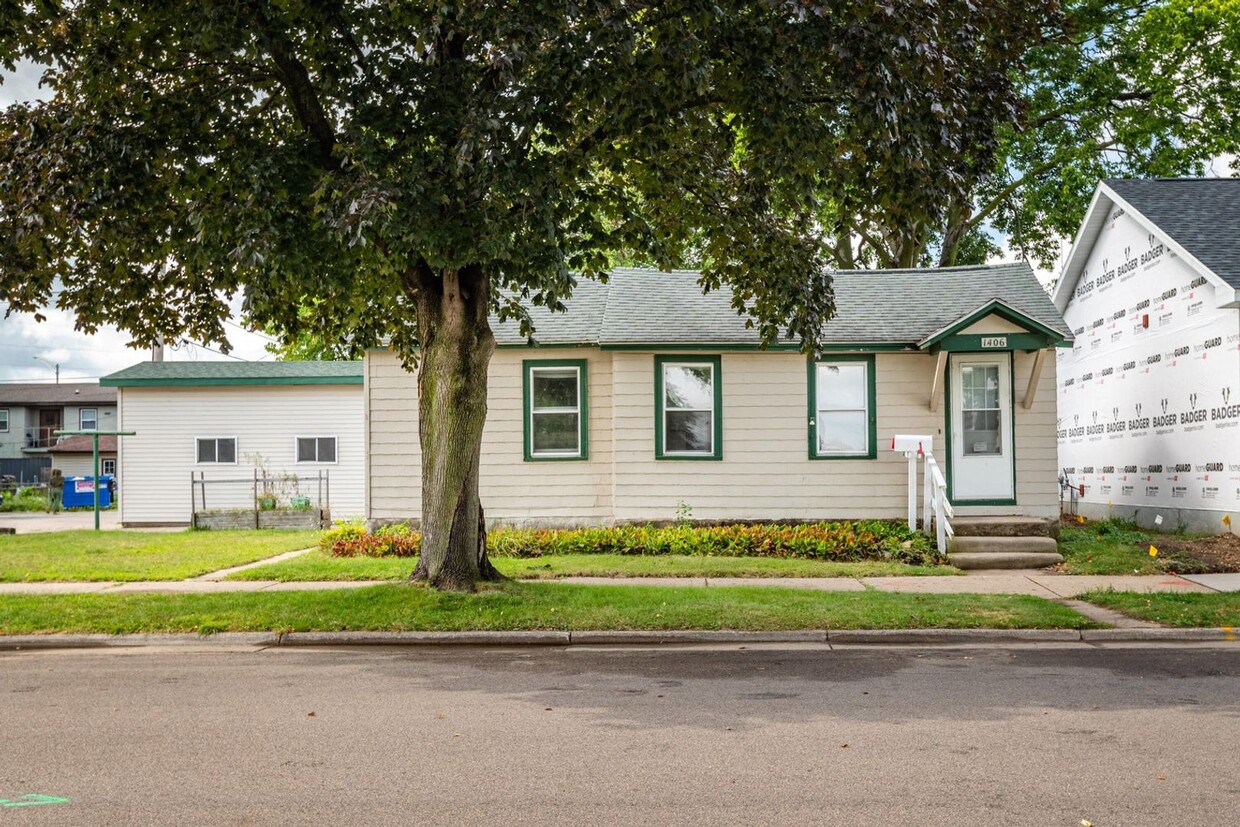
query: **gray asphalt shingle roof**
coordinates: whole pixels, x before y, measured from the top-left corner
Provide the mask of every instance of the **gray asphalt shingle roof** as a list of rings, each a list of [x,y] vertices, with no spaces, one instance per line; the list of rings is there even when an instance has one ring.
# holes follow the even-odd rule
[[[99,381],[102,385],[115,387],[171,385],[248,385],[303,384],[363,384],[362,361],[254,362],[230,361],[198,361],[193,362],[142,362],[104,377]]]
[[[1112,179],[1105,182],[1115,193],[1231,286],[1240,290],[1240,179],[1233,178],[1141,179]]]
[[[38,383],[0,384],[0,407],[11,406],[54,406],[88,404],[116,405],[116,390],[102,387],[97,383],[81,383],[42,384]]]
[[[1070,330],[1026,263],[990,266],[925,269],[844,271],[833,274],[838,313],[826,326],[823,344],[898,344],[911,346],[995,298],[1071,339]],[[703,296],[696,271],[661,271],[623,268],[614,271],[607,285],[582,281],[562,314],[535,309],[535,341],[541,345],[588,344],[608,346],[687,344],[758,345],[759,336],[731,306],[731,293],[726,288]],[[501,345],[525,345],[514,322],[494,326]]]

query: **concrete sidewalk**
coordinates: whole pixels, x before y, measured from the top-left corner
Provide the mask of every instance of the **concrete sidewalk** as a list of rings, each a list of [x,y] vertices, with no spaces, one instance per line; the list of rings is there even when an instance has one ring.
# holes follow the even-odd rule
[[[1186,593],[1240,592],[1240,574],[1127,576],[1095,575],[1056,575],[1037,570],[1030,572],[987,572],[965,576],[842,578],[610,578],[576,577],[534,582],[632,586],[752,587],[757,586],[834,591],[861,592],[867,590],[931,594],[1002,594],[1029,595],[1054,600],[1072,598],[1089,591],[1104,589],[1120,591]],[[0,583],[0,595],[20,594],[127,593],[202,593],[317,590],[359,588],[399,581],[330,581],[326,582],[230,581],[199,578],[181,581],[103,582],[60,582]]]

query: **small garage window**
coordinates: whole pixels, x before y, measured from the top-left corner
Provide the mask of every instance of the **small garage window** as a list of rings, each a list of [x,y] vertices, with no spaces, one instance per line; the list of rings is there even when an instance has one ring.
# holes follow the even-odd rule
[[[235,464],[237,460],[237,438],[197,438],[197,462],[201,464],[212,463]]]
[[[309,437],[296,437],[297,463],[335,463],[337,459],[337,437],[333,436],[328,437],[311,436]]]

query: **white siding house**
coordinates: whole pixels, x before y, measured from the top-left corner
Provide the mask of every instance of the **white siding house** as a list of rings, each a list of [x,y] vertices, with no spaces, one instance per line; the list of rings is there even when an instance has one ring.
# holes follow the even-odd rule
[[[1219,532],[1240,531],[1240,180],[1231,179],[1106,180],[1099,185],[1056,287],[1055,301],[1077,336],[1073,349],[1059,352],[1059,463],[1068,482],[1080,493],[1079,512],[1092,517],[1120,516],[1167,529]]]
[[[668,521],[687,514],[695,520],[808,520],[832,518],[904,518],[908,509],[908,461],[889,447],[894,433],[930,435],[935,456],[947,469],[951,497],[959,515],[1020,515],[1049,519],[1057,517],[1054,349],[1072,338],[1058,313],[1025,264],[996,267],[838,273],[835,284],[839,315],[828,324],[823,357],[814,361],[784,344],[762,351],[723,291],[703,296],[694,272],[615,271],[608,284],[582,283],[564,314],[535,313],[537,347],[531,347],[505,325],[496,329],[499,348],[490,363],[487,418],[482,445],[481,499],[492,523],[550,526]],[[367,516],[374,522],[416,519],[421,511],[416,380],[390,351],[374,349],[366,357]]]
[[[120,427],[135,434],[122,437],[119,444],[120,518],[125,526],[189,524],[191,517],[191,477],[206,479],[206,508],[254,508],[254,476],[256,471],[281,480],[273,485],[281,501],[299,495],[329,506],[334,519],[362,515],[364,506],[363,378],[361,362],[162,362],[146,362],[103,378],[101,384],[117,387]]]

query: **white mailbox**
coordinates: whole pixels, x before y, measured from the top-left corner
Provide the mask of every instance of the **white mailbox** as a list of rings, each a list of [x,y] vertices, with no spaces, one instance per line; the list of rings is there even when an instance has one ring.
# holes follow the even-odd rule
[[[893,451],[916,454],[927,454],[932,452],[932,435],[893,435],[891,447]]]

